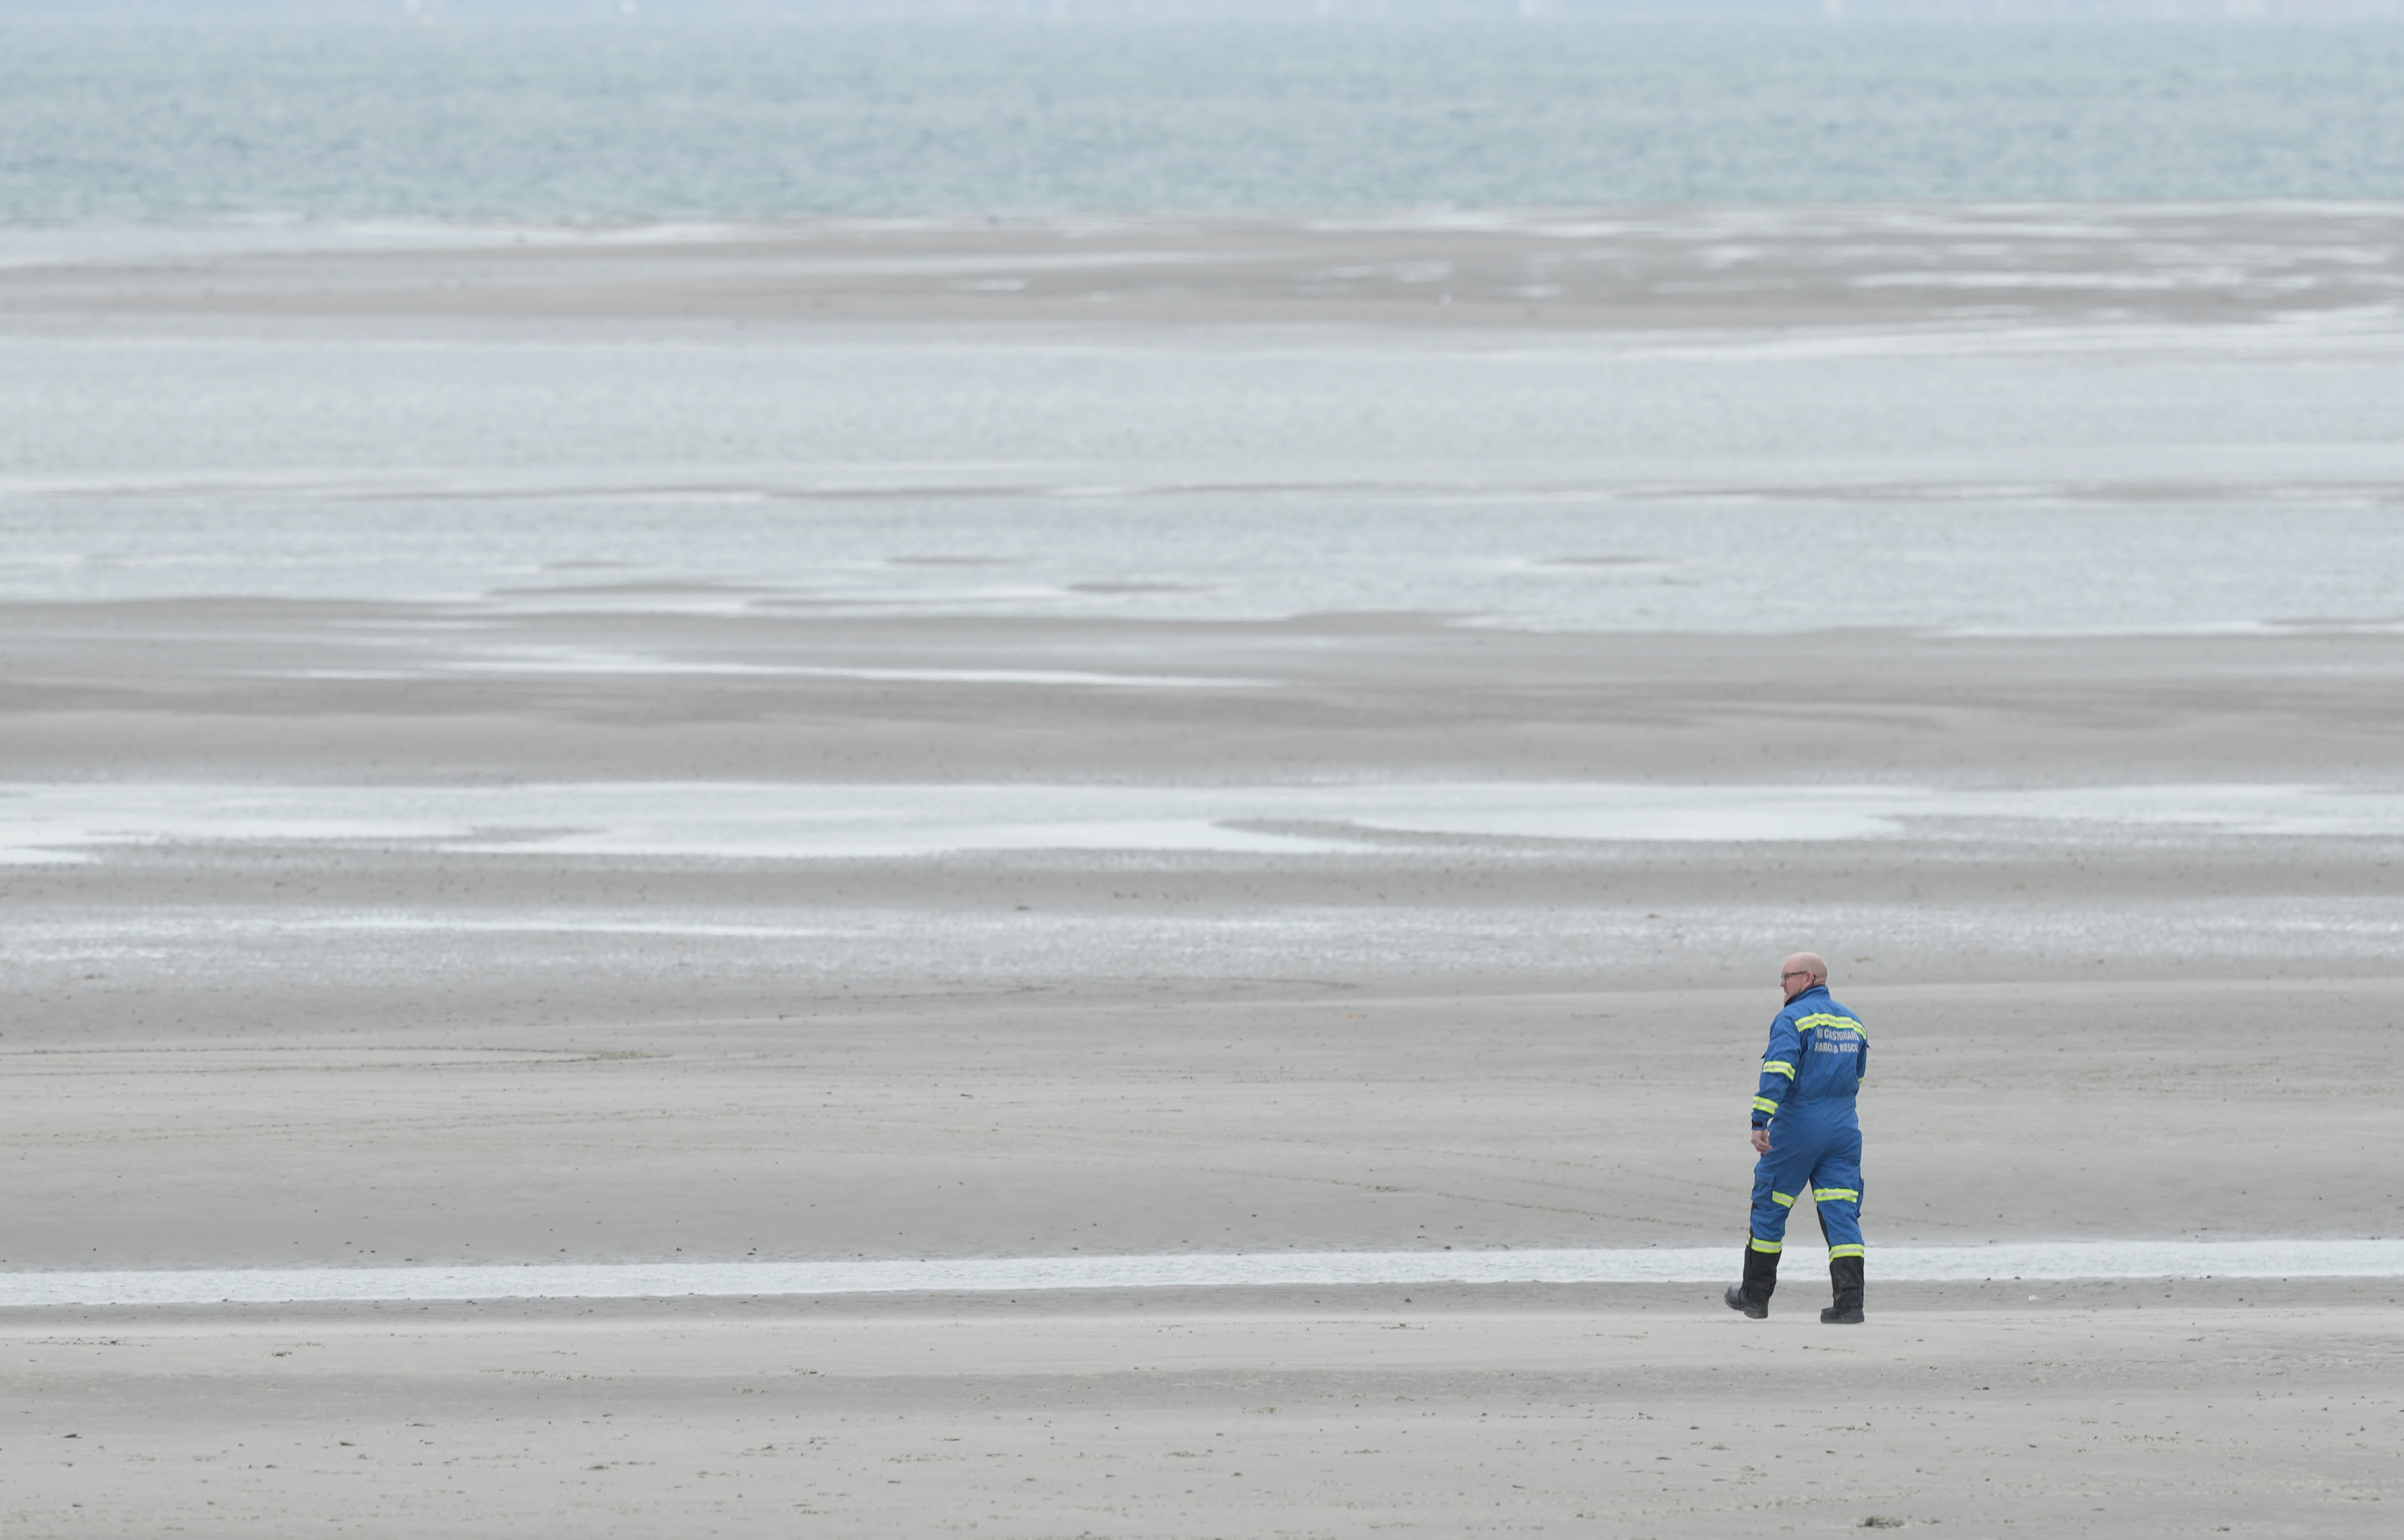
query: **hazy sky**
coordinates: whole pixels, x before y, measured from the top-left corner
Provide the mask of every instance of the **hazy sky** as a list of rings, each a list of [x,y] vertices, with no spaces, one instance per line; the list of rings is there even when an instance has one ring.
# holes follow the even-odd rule
[[[0,0],[0,16],[88,17],[109,14],[200,18],[217,16],[493,18],[533,15],[609,17],[627,13],[651,18],[757,15],[928,16],[1140,16],[1299,18],[1315,16],[1538,15],[1765,16],[2040,16],[2208,20],[2288,16],[2404,16],[2404,0]]]

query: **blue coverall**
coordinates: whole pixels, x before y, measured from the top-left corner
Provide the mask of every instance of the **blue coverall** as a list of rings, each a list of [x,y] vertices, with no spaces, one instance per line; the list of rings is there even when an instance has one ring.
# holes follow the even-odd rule
[[[1750,1248],[1773,1257],[1781,1253],[1789,1211],[1799,1194],[1810,1189],[1832,1261],[1866,1255],[1860,1223],[1862,1140],[1855,1100],[1866,1073],[1868,1044],[1861,1023],[1820,985],[1804,990],[1789,1001],[1773,1021],[1751,1121],[1754,1127],[1770,1129],[1770,1150],[1757,1160],[1753,1199]]]

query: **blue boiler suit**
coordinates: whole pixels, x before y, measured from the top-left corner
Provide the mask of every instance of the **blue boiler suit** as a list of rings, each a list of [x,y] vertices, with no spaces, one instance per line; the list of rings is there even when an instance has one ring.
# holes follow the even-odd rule
[[[1797,1197],[1810,1189],[1832,1261],[1866,1255],[1860,1223],[1862,1140],[1855,1102],[1866,1071],[1867,1043],[1861,1022],[1831,997],[1824,985],[1807,989],[1789,1001],[1773,1021],[1751,1121],[1754,1127],[1770,1129],[1771,1150],[1757,1160],[1753,1197],[1750,1248],[1774,1258],[1782,1252],[1787,1217]]]

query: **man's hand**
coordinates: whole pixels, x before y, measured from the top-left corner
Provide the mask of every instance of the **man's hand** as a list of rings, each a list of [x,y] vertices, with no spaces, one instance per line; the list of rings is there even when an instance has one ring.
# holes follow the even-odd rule
[[[1769,1129],[1766,1127],[1751,1129],[1751,1144],[1757,1154],[1767,1155],[1771,1147]]]

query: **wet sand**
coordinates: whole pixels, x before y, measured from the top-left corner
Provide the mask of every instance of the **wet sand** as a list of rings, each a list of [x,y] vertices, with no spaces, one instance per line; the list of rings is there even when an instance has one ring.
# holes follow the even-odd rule
[[[2393,203],[2246,203],[1743,205],[1405,212],[1390,216],[859,219],[762,227],[701,223],[580,229],[367,224],[343,236],[271,225],[132,237],[105,231],[19,231],[0,277],[0,311],[338,315],[959,322],[1019,320],[1651,329],[2152,320],[2206,324],[2393,310],[2404,293],[2393,259],[2404,215]]]
[[[1624,413],[1554,489],[1669,488],[1664,522],[1724,495],[1872,531],[1958,509],[2115,532],[2105,571],[2038,626],[1796,623],[1708,591],[1655,625],[1512,623],[1491,570],[1476,605],[1378,608],[1377,532],[1267,565],[1307,606],[1233,591],[1247,555],[1146,545],[1106,571],[1012,564],[967,539],[1097,496],[1145,528],[1206,507],[1107,491],[1151,453],[1214,476],[1271,441],[1293,520],[1415,478],[1461,512],[1428,564],[1439,582],[1513,467],[1574,444],[1575,416],[1464,415],[1410,466],[1380,457],[1430,414],[1306,430],[1256,400],[1257,341],[1294,315],[1379,349],[1420,320],[1505,301],[1499,276],[1389,315],[1419,268],[1294,287],[1321,266],[1450,260],[1464,274],[1639,235],[1228,227],[1178,240],[1274,254],[1128,322],[1147,359],[1239,360],[1195,423],[1080,432],[1037,396],[976,385],[957,462],[888,389],[725,411],[752,439],[713,459],[711,418],[660,430],[698,480],[662,506],[690,552],[596,558],[538,510],[664,495],[656,448],[507,390],[445,414],[435,385],[500,358],[574,385],[518,325],[567,326],[626,379],[692,325],[760,320],[766,295],[824,293],[840,246],[846,357],[905,352],[964,316],[1040,322],[1121,282],[957,289],[1034,252],[1152,250],[1156,231],[957,231],[829,230],[648,246],[185,257],[9,269],[7,343],[60,371],[8,455],[0,748],[6,1270],[1716,1244],[1738,1244],[1750,1158],[1740,1133],[1777,956],[1818,944],[1873,1031],[1866,1223],[1877,1244],[2390,1235],[2401,1192],[2379,1158],[2397,1020],[2397,632],[2384,545],[2356,542],[2404,487],[2369,424],[2403,368],[2383,312],[2392,211],[2215,209],[1978,214],[1691,215],[1644,227],[1665,273],[1766,265],[1809,304],[1563,284],[1577,327],[1715,328],[1754,350],[1838,344],[1831,388],[1903,403],[1918,387],[1863,354],[2045,341],[2048,371],[2130,414],[2065,447],[1974,391],[1915,416],[1826,410],[1854,436],[1820,466],[1708,388],[1659,419]],[[1852,1529],[1880,1516],[1963,1533],[2369,1533],[2399,1493],[2393,1282],[1880,1285],[1868,1327],[1824,1333],[1808,1243],[1766,1328],[1689,1287],[1150,1292],[1060,1296],[9,1312],[11,1513],[30,1533],[515,1531],[1212,1534]],[[1394,788],[1509,788],[1704,805],[1861,791],[1860,828],[1794,840],[1517,833],[1393,813]],[[660,797],[903,803],[1061,828],[1059,840],[746,859],[667,826]],[[858,568],[734,539],[702,509],[734,484],[817,487],[749,530],[849,517],[893,532]],[[1730,585],[1702,557],[1572,541],[1573,523],[1506,553],[1518,574]],[[2175,571],[2298,596],[2225,628],[2159,628],[2114,597]],[[2006,315],[1950,298],[1978,265],[2090,273],[2108,257],[2131,301],[2062,283]],[[2159,535],[2220,516],[2286,521],[2290,574]],[[2055,604],[2081,561],[1993,549],[1964,584]],[[1899,595],[1950,581],[1936,541],[1878,573],[1875,537],[1832,562]],[[369,336],[391,420],[341,415],[342,349]],[[430,555],[404,541],[428,486],[470,513]],[[1864,231],[1921,221],[1906,285]],[[1041,474],[975,458],[1041,423]],[[1002,324],[989,334],[1022,384],[1051,357]],[[2258,388],[2265,441],[2205,451]],[[1167,848],[1147,797],[1224,837]],[[349,526],[375,558],[314,566],[310,541]],[[768,359],[796,369],[821,334],[792,324]],[[159,423],[114,453],[77,422]],[[481,791],[507,818],[454,827]]]
[[[1754,990],[1397,996],[1347,978],[1133,981],[1063,988],[850,977],[791,988],[678,983],[709,973],[709,953],[669,945],[635,978],[624,938],[533,937],[508,978],[412,985],[366,972],[353,945],[315,944],[318,979],[245,988],[231,966],[136,983],[113,974],[32,1000],[50,1030],[9,1039],[10,1138],[21,1153],[5,1264],[11,1268],[918,1256],[1708,1244],[1742,1239],[1744,1073],[1769,1013]],[[2392,979],[1852,987],[1845,993],[1879,1031],[1870,1128],[1879,1240],[1960,1244],[2008,1239],[2385,1235],[2401,1192],[2361,1157],[2387,1116],[2384,1088],[2352,1067],[2382,1057],[2402,998]],[[381,941],[432,971],[516,957],[439,930]],[[105,1033],[73,1029],[102,1009],[142,1017]]]

